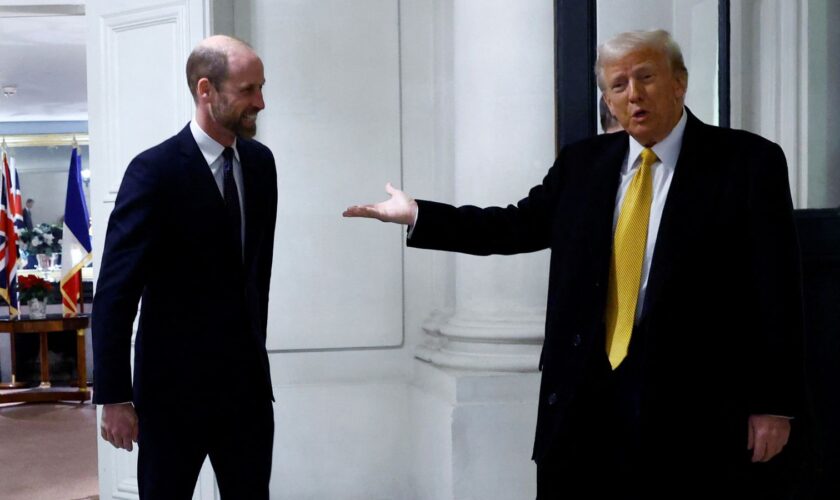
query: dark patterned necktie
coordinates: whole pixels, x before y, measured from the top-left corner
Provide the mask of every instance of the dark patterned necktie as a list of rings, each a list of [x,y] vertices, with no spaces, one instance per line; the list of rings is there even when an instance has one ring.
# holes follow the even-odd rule
[[[242,225],[240,204],[237,186],[233,173],[233,160],[234,152],[231,147],[226,147],[223,153],[224,163],[223,170],[224,174],[223,189],[228,221],[226,225],[229,231],[229,239],[240,256],[242,256]]]

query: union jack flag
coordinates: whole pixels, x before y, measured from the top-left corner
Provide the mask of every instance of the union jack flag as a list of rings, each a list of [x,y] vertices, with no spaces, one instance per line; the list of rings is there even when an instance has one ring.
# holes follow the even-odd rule
[[[15,159],[11,158],[10,170],[12,174],[13,188],[12,192],[14,193],[13,197],[14,205],[13,203],[14,224],[17,235],[20,236],[21,232],[25,227],[23,217],[23,206],[22,199],[19,176],[15,164]]]
[[[17,281],[18,237],[15,225],[15,196],[8,156],[4,150],[2,154],[2,174],[0,178],[1,185],[0,194],[0,295],[9,306],[10,317],[15,317],[19,315],[19,303],[17,293]]]

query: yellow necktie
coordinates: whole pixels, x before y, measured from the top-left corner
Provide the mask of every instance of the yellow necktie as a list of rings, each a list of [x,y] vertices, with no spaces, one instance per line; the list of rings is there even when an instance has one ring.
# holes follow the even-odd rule
[[[612,369],[616,369],[626,356],[634,324],[641,278],[642,266],[646,248],[649,218],[652,195],[652,182],[651,167],[658,159],[655,153],[649,148],[644,148],[641,153],[641,165],[631,181],[622,204],[615,232],[613,251],[611,260],[606,317],[606,347]]]

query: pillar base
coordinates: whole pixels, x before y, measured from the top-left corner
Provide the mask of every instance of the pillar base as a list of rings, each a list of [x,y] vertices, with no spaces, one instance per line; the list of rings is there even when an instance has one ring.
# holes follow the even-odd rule
[[[455,370],[416,360],[410,398],[413,434],[414,484],[418,499],[465,500],[469,499],[502,500],[534,498],[536,494],[536,469],[531,457],[536,417],[540,373],[521,373]]]
[[[545,310],[529,311],[513,314],[492,314],[460,311],[454,314],[448,311],[434,311],[422,327],[428,336],[415,352],[417,358],[441,367],[464,370],[519,372],[537,372],[543,337]]]

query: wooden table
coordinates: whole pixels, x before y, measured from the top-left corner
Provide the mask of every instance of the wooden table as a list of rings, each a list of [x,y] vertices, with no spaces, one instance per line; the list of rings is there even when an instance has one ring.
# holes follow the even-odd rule
[[[89,323],[89,315],[82,315],[71,317],[64,317],[59,314],[52,314],[43,319],[31,319],[27,315],[23,315],[17,319],[0,318],[0,333],[19,334],[37,334],[40,338],[40,363],[41,379],[39,387],[33,388],[14,390],[0,394],[0,403],[17,402],[38,402],[67,400],[84,402],[90,400],[90,392],[87,387],[85,333]],[[48,354],[48,333],[68,330],[75,330],[77,334],[77,366],[78,376],[76,388],[68,387],[51,387]]]

